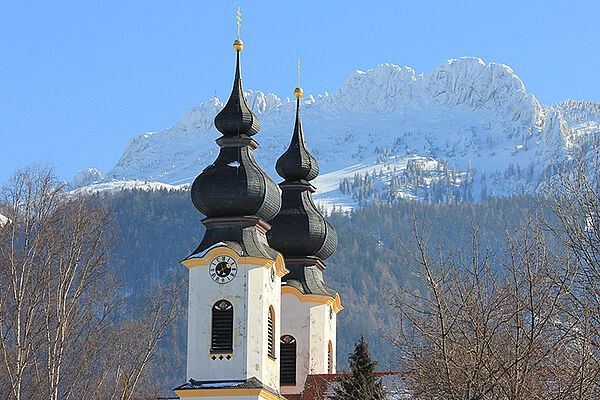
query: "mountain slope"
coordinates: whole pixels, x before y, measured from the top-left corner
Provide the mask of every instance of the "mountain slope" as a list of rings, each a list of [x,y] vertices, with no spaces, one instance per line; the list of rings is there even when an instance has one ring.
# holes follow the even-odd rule
[[[598,104],[570,101],[551,107],[542,106],[508,66],[484,62],[477,58],[461,58],[447,61],[428,74],[416,76],[414,69],[384,63],[373,70],[353,72],[336,92],[303,99],[302,117],[309,148],[321,165],[321,175],[315,183],[319,190],[316,197],[322,204],[350,208],[374,199],[417,198],[439,201],[531,192],[535,190],[544,171],[567,159],[573,151],[589,145],[600,126]],[[120,160],[106,175],[105,180],[147,180],[176,185],[190,183],[202,169],[216,158],[218,147],[213,141],[220,135],[213,126],[213,118],[224,105],[219,99],[214,98],[187,111],[176,125],[161,132],[143,133],[130,140]],[[256,157],[260,165],[275,181],[279,181],[274,169],[275,161],[287,146],[293,128],[294,104],[290,100],[257,91],[247,91],[248,102],[261,121],[261,131],[256,138],[260,144]],[[344,180],[353,182],[342,188]]]
[[[413,215],[419,220],[418,225],[431,235],[427,244],[432,252],[470,252],[472,223],[479,227],[479,245],[501,257],[506,244],[505,229],[512,231],[519,226],[523,217],[539,207],[534,196],[516,196],[511,198],[489,199],[483,202],[438,205],[421,202],[399,202],[390,205],[374,204],[348,214],[334,213],[328,218],[338,232],[339,244],[333,256],[327,260],[327,268],[324,273],[326,283],[340,292],[345,309],[338,315],[337,352],[338,367],[346,366],[347,353],[352,351],[354,342],[364,333],[373,350],[372,354],[379,362],[380,369],[397,368],[397,352],[386,337],[397,323],[397,317],[387,303],[389,294],[397,294],[403,289],[419,288],[419,283],[403,255],[402,243],[414,250]],[[113,193],[107,192],[94,194],[94,198],[106,205],[114,214],[120,236],[113,255],[112,270],[124,283],[128,293],[133,299],[149,287],[166,279],[188,280],[187,269],[178,262],[196,248],[204,235],[203,217],[192,205],[188,192],[161,190],[151,191],[132,190]],[[166,352],[168,360],[176,365],[180,374],[185,376],[185,356],[173,358],[173,354],[185,354],[186,322],[178,321],[177,335]]]

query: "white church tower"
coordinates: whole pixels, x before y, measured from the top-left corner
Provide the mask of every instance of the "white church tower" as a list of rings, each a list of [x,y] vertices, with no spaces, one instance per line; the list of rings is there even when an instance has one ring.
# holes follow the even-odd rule
[[[234,42],[237,58],[235,78],[231,95],[223,110],[215,117],[215,126],[223,135],[217,140],[220,150],[218,158],[195,179],[191,191],[191,197],[196,208],[207,217],[202,221],[207,229],[201,244],[183,263],[189,270],[187,376],[190,381],[174,390],[181,399],[219,399],[226,398],[238,400],[283,399],[279,390],[280,357],[279,350],[281,315],[281,277],[287,273],[282,255],[269,246],[266,235],[271,226],[266,222],[276,216],[280,208],[281,201],[277,186],[258,166],[254,158],[254,151],[259,145],[251,138],[260,130],[260,123],[247,104],[243,91],[240,69],[240,53],[244,45],[239,38]]]
[[[202,221],[206,228],[204,238],[196,250],[182,262],[189,270],[188,337],[187,352],[187,382],[174,390],[180,398],[191,399],[274,400],[299,399],[308,374],[336,373],[336,317],[342,307],[339,294],[325,284],[323,278],[324,260],[333,254],[337,246],[337,237],[334,229],[318,211],[312,199],[315,188],[310,182],[317,177],[319,169],[316,160],[307,150],[300,115],[301,88],[296,88],[296,123],[289,148],[277,161],[276,170],[284,180],[280,185],[281,195],[275,183],[260,169],[253,155],[259,144],[252,138],[260,130],[260,123],[248,105],[243,91],[240,67],[240,53],[244,46],[239,38],[233,43],[237,58],[233,90],[225,106],[215,118],[215,126],[222,136],[216,140],[221,149],[215,161],[201,172],[191,187],[192,204],[207,217]]]
[[[323,274],[325,267],[324,260],[333,254],[337,246],[337,235],[331,224],[319,213],[313,201],[312,196],[316,189],[310,182],[318,176],[319,168],[317,162],[307,149],[300,114],[300,100],[304,91],[298,87],[294,92],[296,99],[296,120],[293,134],[288,150],[277,160],[276,171],[285,180],[279,185],[282,191],[282,204],[281,209],[275,218],[269,222],[273,227],[267,234],[270,246],[284,254],[286,267],[290,272],[283,277],[282,292],[282,309],[280,347],[281,378],[281,392],[285,395],[298,395],[302,392],[307,375],[312,374],[330,374],[336,372],[336,317],[342,306],[339,294],[324,283]]]

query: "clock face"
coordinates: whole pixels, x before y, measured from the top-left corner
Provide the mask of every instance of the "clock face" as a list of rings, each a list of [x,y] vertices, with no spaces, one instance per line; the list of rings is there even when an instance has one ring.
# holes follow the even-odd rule
[[[273,288],[275,285],[276,272],[275,271],[275,266],[272,266],[270,270],[270,278],[269,282],[271,287]]]
[[[227,255],[221,255],[213,259],[209,267],[209,273],[212,279],[216,282],[220,284],[224,284],[228,283],[234,279],[237,273],[238,266],[233,258]]]

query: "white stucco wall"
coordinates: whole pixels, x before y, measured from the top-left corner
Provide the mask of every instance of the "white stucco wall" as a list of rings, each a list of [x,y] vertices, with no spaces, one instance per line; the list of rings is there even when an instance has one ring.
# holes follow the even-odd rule
[[[237,276],[228,284],[219,284],[211,280],[207,266],[197,266],[189,270],[188,342],[187,359],[187,378],[199,380],[235,380],[255,377],[265,384],[275,389],[279,387],[279,359],[271,360],[267,355],[267,313],[270,305],[275,310],[275,351],[278,358],[279,346],[279,331],[281,280],[276,275],[274,284],[269,283],[271,279],[270,269],[260,266],[238,262]],[[222,299],[228,300],[234,308],[233,356],[228,361],[226,358],[213,360],[210,353],[211,339],[211,320],[213,304]]]
[[[307,301],[303,302],[294,294],[286,293],[281,296],[282,312],[281,335],[292,335],[296,340],[296,386],[285,386],[280,388],[283,394],[293,394],[302,392],[307,374],[319,374],[328,373],[328,346],[331,339],[332,345],[333,372],[335,372],[336,338],[336,313],[332,311],[330,319],[330,305]]]
[[[275,282],[271,285],[270,270],[263,267],[254,267],[249,272],[248,310],[250,310],[247,322],[248,342],[248,366],[247,377],[256,377],[263,383],[275,389],[279,388],[279,351],[280,317],[281,279],[275,275]],[[270,306],[274,309],[274,341],[275,359],[268,357],[267,326],[267,319]]]

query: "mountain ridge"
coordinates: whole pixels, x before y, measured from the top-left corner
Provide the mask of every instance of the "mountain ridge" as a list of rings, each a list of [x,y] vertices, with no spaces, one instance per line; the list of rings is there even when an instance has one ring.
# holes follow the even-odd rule
[[[600,128],[600,104],[569,100],[554,106],[542,106],[509,66],[483,62],[480,58],[465,57],[446,61],[426,75],[417,75],[413,68],[382,63],[374,69],[353,72],[333,94],[307,95],[302,100],[302,117],[309,149],[320,163],[322,174],[314,183],[320,189],[315,199],[325,205],[352,208],[372,200],[405,197],[441,201],[449,199],[482,198],[483,189],[490,194],[502,195],[534,192],[546,170],[568,159],[572,151],[589,145]],[[159,132],[142,133],[131,139],[119,160],[101,181],[122,180],[156,181],[172,185],[188,184],[208,164],[216,158],[218,148],[213,141],[220,135],[213,126],[213,117],[224,105],[219,99],[213,98],[188,110],[174,126]],[[261,120],[261,131],[257,136],[260,147],[256,152],[257,162],[277,182],[274,165],[287,146],[293,128],[294,102],[269,93],[247,90],[248,103]],[[355,178],[353,189],[342,190],[343,179]],[[363,191],[367,174],[371,174],[373,190]],[[432,197],[435,188],[439,193]]]

